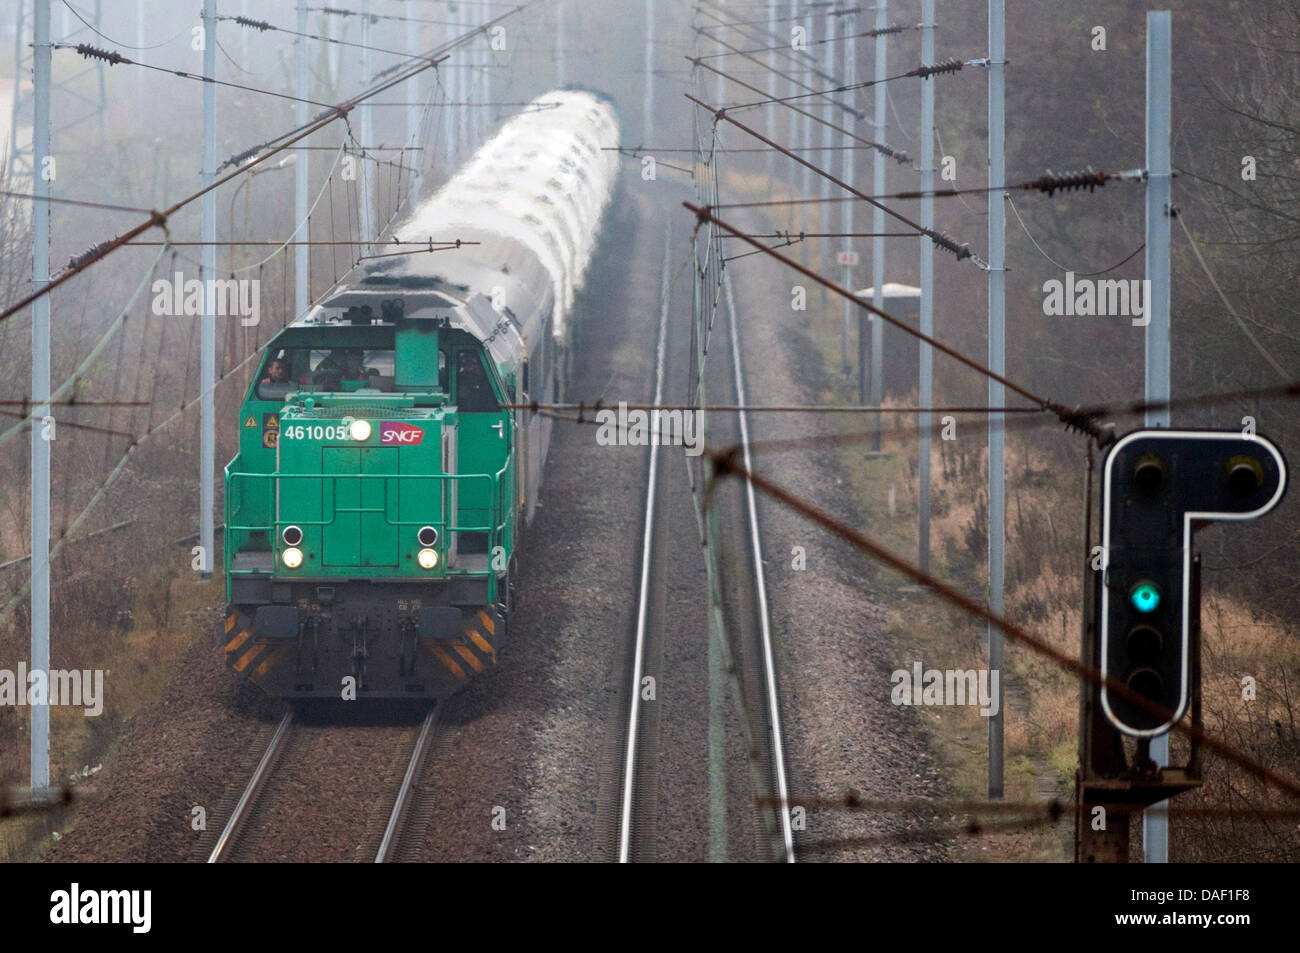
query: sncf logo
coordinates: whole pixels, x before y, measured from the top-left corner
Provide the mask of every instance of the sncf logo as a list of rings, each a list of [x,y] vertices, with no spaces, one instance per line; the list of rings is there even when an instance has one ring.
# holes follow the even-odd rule
[[[381,425],[380,436],[381,444],[390,445],[412,446],[421,444],[424,433],[422,428],[410,425],[406,425],[396,422],[385,422]]]

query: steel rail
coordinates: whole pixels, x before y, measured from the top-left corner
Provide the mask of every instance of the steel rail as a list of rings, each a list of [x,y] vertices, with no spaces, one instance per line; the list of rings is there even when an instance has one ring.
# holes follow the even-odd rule
[[[788,787],[784,761],[784,754],[768,602],[754,487],[751,479],[747,475],[745,482],[747,501],[747,512],[754,557],[754,574],[762,643],[764,675],[768,704],[768,714],[777,804],[785,863],[795,863]],[[733,288],[729,273],[723,275],[727,299],[730,336],[737,401],[742,409],[746,403]],[[746,471],[753,473],[747,416],[743,409],[738,412],[741,448]]]
[[[631,827],[636,785],[636,762],[640,708],[640,685],[648,620],[651,554],[652,550],[657,486],[659,441],[654,441],[651,446],[647,486],[647,499],[643,533],[642,561],[636,630],[633,651],[633,668],[630,686],[631,697],[624,767],[620,819],[618,863],[630,862]],[[656,366],[655,404],[661,403],[663,395],[669,289],[669,243],[670,229],[666,227],[665,232],[661,287],[661,311],[658,334]]]
[[[268,746],[208,858],[207,863],[218,863],[226,858],[250,812],[257,801],[269,775],[271,767],[282,750],[289,736],[294,713],[290,709],[282,718]]]
[[[835,282],[825,278],[808,268],[750,238],[739,229],[716,216],[710,209],[683,202],[683,206],[696,215],[698,222],[712,222],[725,231],[767,253],[772,257],[826,288],[830,292],[847,299],[910,335],[983,375],[998,381],[1010,390],[1041,408],[1052,411],[1060,416],[1068,413],[1065,409],[1023,387],[937,339],[923,334],[892,315],[875,307]]]
[[[414,745],[412,754],[375,858],[375,863],[390,862],[400,840],[400,835],[405,825],[416,780],[422,771],[434,737],[441,709],[436,703],[427,713]]]
[[[716,120],[728,122],[839,187],[911,228],[915,229],[917,236],[928,236],[939,247],[956,255],[959,260],[969,257],[982,267],[988,267],[981,259],[975,257],[967,245],[960,245],[954,240],[934,229],[928,229],[825,170],[728,115],[725,108],[716,108],[689,94],[685,94],[687,99],[712,113]],[[737,237],[746,237],[734,229],[728,228]]]

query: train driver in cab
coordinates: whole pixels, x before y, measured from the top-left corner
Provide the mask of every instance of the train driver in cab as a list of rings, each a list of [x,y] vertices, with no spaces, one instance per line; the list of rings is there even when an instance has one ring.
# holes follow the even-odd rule
[[[496,399],[477,353],[469,348],[459,351],[457,363],[457,403],[460,410],[469,412],[494,411],[498,409]]]
[[[267,368],[267,374],[260,383],[281,384],[286,384],[290,383],[290,374],[287,362],[282,358],[276,358],[271,361]]]
[[[315,381],[331,389],[341,389],[343,382],[367,382],[372,374],[379,374],[376,370],[365,367],[363,349],[352,347],[334,348],[334,350],[317,366],[314,376]]]

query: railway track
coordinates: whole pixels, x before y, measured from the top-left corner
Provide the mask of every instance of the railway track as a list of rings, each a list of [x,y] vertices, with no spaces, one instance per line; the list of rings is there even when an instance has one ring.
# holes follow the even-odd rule
[[[311,753],[330,732],[360,731],[382,737],[396,730],[390,726],[315,725],[303,733],[313,736],[305,739],[296,734],[304,725],[292,709],[284,715],[206,859],[209,864],[258,857],[260,838],[267,838],[267,829],[275,829],[287,812],[275,810],[276,794],[271,791],[277,783],[290,784],[276,774],[294,742],[301,742],[303,764],[295,766],[293,774],[310,776],[310,783],[323,790],[328,789],[327,778],[331,767],[346,775],[346,770],[311,757]],[[421,785],[436,733],[441,708],[437,704],[430,708],[417,729],[396,729],[410,752],[386,814],[377,818],[371,810],[348,817],[342,808],[327,818],[304,816],[310,812],[289,811],[292,821],[315,830],[352,828],[361,845],[356,852],[365,852],[377,863],[414,859],[420,850],[428,814],[428,790]],[[364,846],[375,844],[375,837],[365,834],[365,821],[370,819],[372,829],[380,830],[377,849]],[[292,791],[278,795],[281,800],[292,800]],[[384,750],[376,745],[363,746],[371,750]],[[292,832],[277,831],[283,838]]]
[[[738,718],[725,710],[722,668],[691,687],[718,693],[720,699],[688,710],[709,723],[707,804],[693,810],[710,826],[710,859],[725,859],[733,849],[743,857],[752,856],[740,833],[750,827],[739,811],[755,811],[756,858],[793,862],[795,857],[776,666],[756,500],[752,486],[733,484],[713,499],[724,511],[723,523],[735,528],[727,549],[725,573],[733,578],[726,610],[735,636],[729,640],[735,661],[732,696],[745,702]],[[674,795],[674,778],[661,772],[690,772],[703,768],[674,747],[674,757],[665,757],[661,745],[681,742],[682,701],[676,697],[675,729],[663,721],[664,697],[650,703],[649,686],[671,677],[674,689],[684,686],[682,664],[699,664],[701,656],[681,649],[693,637],[678,620],[664,590],[670,585],[671,527],[665,460],[654,442],[649,449],[635,622],[622,675],[626,688],[614,856],[620,863],[666,859],[691,849],[680,842],[684,814],[680,805],[659,803],[661,791]],[[654,404],[663,404],[669,354],[669,255],[665,248],[656,350]],[[733,306],[731,311],[729,356],[733,366],[736,403],[743,406],[746,400],[742,360]],[[748,784],[727,782],[727,748],[742,752],[739,767],[748,762]],[[742,446],[746,468],[752,466],[748,421],[739,414],[733,439]],[[754,810],[745,800],[773,805]],[[724,729],[733,733],[730,744],[722,739]]]
[[[662,573],[656,573],[656,512],[659,505],[660,447],[656,441],[650,446],[636,622],[632,645],[628,678],[629,698],[619,797],[617,861],[625,864],[652,851],[655,809],[654,782],[654,764],[657,754],[657,723],[642,703],[643,685],[653,641],[662,634],[662,620],[656,632],[652,630],[652,604],[655,600],[656,583],[662,587]],[[669,303],[669,232],[665,231],[664,251],[661,282],[661,305],[657,339],[654,404],[663,403]]]
[[[772,790],[766,793],[775,801],[776,823],[784,862],[793,863],[795,859],[783,736],[769,606],[755,493],[752,482],[746,478],[744,486],[746,535],[752,557],[752,584],[755,596],[755,613],[757,617],[757,655],[760,660],[763,728],[769,747],[769,777]],[[747,403],[734,297],[730,275],[725,273],[724,280],[727,304],[729,332],[737,407],[745,407]],[[744,468],[751,473],[753,469],[747,413],[740,411],[737,416]]]
[[[289,739],[293,722],[293,712],[291,708],[282,718],[267,748],[235,806],[207,860],[208,864],[222,862],[232,856],[239,837],[259,801],[263,788],[281,757]]]
[[[427,820],[430,794],[420,784],[435,737],[441,706],[437,704],[429,710],[422,724],[375,857],[375,863],[382,863],[414,859],[420,849],[424,827],[422,821]]]

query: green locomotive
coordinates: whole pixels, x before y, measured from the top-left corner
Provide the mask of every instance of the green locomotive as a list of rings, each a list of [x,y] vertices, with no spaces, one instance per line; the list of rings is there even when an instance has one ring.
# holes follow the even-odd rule
[[[229,665],[277,697],[360,698],[435,698],[447,695],[493,664],[507,637],[518,536],[534,512],[552,421],[528,407],[558,400],[565,389],[569,351],[566,318],[585,272],[616,172],[617,125],[610,105],[590,93],[567,91],[544,97],[561,106],[516,115],[452,180],[392,233],[403,240],[462,239],[459,249],[375,258],[349,273],[308,316],[288,326],[269,343],[240,411],[239,453],[226,468],[224,562],[227,583],[226,654]]]

